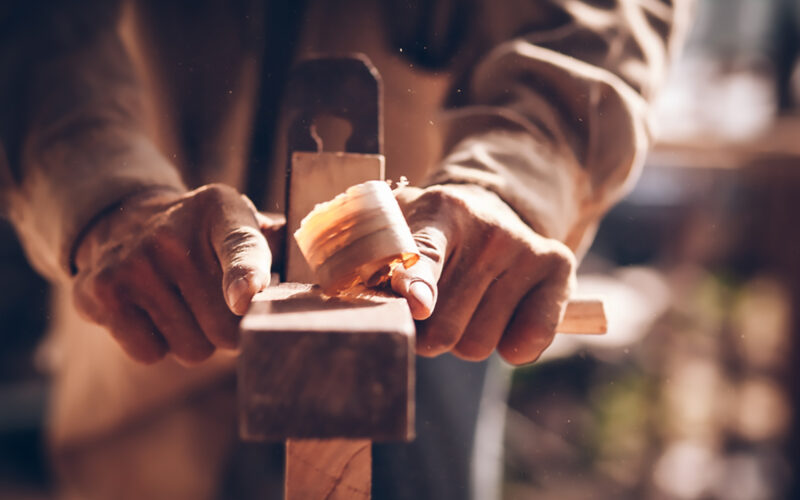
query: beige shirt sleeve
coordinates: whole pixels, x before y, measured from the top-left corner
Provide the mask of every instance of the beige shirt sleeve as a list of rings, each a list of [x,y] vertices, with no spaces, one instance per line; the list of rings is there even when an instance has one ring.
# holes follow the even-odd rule
[[[143,98],[140,86],[127,53],[117,33],[119,9],[115,2],[100,0],[83,0],[77,3],[57,0],[36,8],[25,2],[13,2],[4,12],[3,26],[13,27],[2,35],[0,66],[9,78],[0,79],[0,152],[0,199],[4,211],[16,228],[28,257],[38,270],[52,279],[69,275],[71,256],[80,234],[94,218],[124,198],[147,188],[162,187],[182,190],[184,186],[178,173],[159,153],[143,131]]]
[[[478,17],[474,60],[465,65],[463,84],[454,88],[445,137],[445,159],[429,179],[430,183],[475,183],[496,192],[539,233],[563,241],[580,254],[589,246],[600,217],[627,192],[635,181],[651,141],[647,120],[648,106],[664,76],[668,59],[689,22],[691,0],[559,0],[486,2]]]

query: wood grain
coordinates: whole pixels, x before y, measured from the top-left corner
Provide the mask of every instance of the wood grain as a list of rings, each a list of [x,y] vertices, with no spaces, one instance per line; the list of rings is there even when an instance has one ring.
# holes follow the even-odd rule
[[[267,292],[257,299],[243,322],[242,351],[238,365],[241,426],[243,438],[265,438],[349,436],[356,429],[370,438],[389,421],[389,434],[408,439],[413,428],[413,323],[407,305],[398,300],[385,300],[374,297],[329,300],[308,288]],[[352,185],[370,180],[383,180],[381,83],[378,73],[365,56],[325,57],[301,62],[292,70],[285,98],[288,152],[287,187],[287,244],[283,277],[287,282],[314,283],[314,277],[291,236],[315,205],[330,199]],[[295,500],[369,498],[371,486],[371,445],[369,440],[341,440],[325,441],[315,440],[287,441],[286,497]],[[316,129],[321,115],[347,121],[350,131],[342,134],[334,120],[333,129]],[[331,153],[330,133],[347,139],[342,148],[349,153]]]
[[[603,334],[607,333],[607,322],[603,302],[599,300],[570,300],[567,304],[564,317],[555,330],[560,333],[583,334]]]
[[[308,500],[312,499],[341,500],[365,500],[370,498],[371,490],[371,443],[367,440],[350,440],[334,439],[332,440],[288,440],[286,447],[286,471],[285,496],[286,500]]]
[[[249,312],[242,322],[241,351],[238,367],[240,418],[240,432],[245,439],[264,441],[291,438],[368,438],[376,440],[405,440],[413,437],[414,325],[405,300],[366,289],[348,296],[329,297],[311,285],[290,283],[271,287],[256,296]]]

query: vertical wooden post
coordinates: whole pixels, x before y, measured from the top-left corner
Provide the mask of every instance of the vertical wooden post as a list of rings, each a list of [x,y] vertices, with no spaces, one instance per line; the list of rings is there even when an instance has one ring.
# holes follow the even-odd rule
[[[290,440],[286,442],[285,500],[331,499],[369,499],[371,488],[371,440],[332,439],[326,440]],[[316,204],[327,201],[351,186],[369,180],[383,180],[385,176],[384,157],[380,155],[320,152],[316,153],[298,152],[293,154],[289,188],[287,221],[288,241],[286,279],[290,282],[313,282],[314,278],[292,236],[299,227],[302,218],[310,212]]]
[[[287,440],[286,445],[286,461],[285,494],[286,500],[326,499],[331,500],[368,500],[371,495],[371,440],[331,439],[329,440]]]

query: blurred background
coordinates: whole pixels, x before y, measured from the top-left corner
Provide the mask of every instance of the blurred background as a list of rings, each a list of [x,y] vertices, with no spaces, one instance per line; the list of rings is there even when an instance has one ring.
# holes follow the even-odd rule
[[[504,498],[511,500],[535,498],[568,500],[589,498],[757,500],[800,497],[800,316],[794,313],[800,305],[800,56],[800,2],[793,0],[701,0],[693,32],[655,109],[654,124],[660,139],[634,192],[608,215],[581,270],[580,295],[604,297],[610,321],[610,334],[595,338],[561,336],[537,365],[496,375],[512,377],[511,393],[497,417],[505,423],[504,447],[491,449],[504,463]],[[0,221],[0,399],[0,499],[49,499],[50,483],[41,431],[48,385],[42,355],[36,348],[47,326],[48,288],[27,264],[10,226]]]
[[[562,336],[546,355],[548,360],[515,372],[506,415],[504,499],[584,499],[589,498],[758,500],[800,498],[800,315],[795,314],[800,304],[800,162],[800,2],[793,0],[700,0],[692,34],[656,106],[654,121],[660,139],[634,192],[606,217],[578,282],[584,293],[602,295],[607,303],[611,331],[605,338],[583,339]]]

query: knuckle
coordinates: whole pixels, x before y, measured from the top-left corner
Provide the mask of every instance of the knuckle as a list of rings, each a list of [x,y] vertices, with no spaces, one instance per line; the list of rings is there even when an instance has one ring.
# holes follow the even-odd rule
[[[541,251],[536,251],[541,249],[533,248],[524,250],[517,260],[517,265],[520,275],[524,275],[539,281],[561,282],[570,289],[575,279],[575,272],[577,265],[575,257],[569,249],[558,244],[549,246]]]
[[[508,232],[503,228],[497,224],[481,224],[476,229],[482,243],[482,248],[484,253],[489,253],[493,254],[502,249],[506,249],[509,242]]]
[[[150,365],[154,364],[163,359],[166,355],[166,350],[157,348],[153,348],[142,351],[137,351],[132,353],[128,350],[128,354],[137,361],[143,364]]]
[[[513,275],[518,283],[524,284],[525,291],[530,290],[541,283],[547,272],[546,265],[540,256],[527,252],[522,252],[514,261],[514,262],[505,273]]]
[[[555,336],[558,323],[558,311],[546,311],[544,321],[535,324],[523,325],[523,330],[520,338],[523,342],[523,346],[532,349],[544,350],[551,343]]]
[[[212,183],[202,187],[197,190],[195,198],[210,203],[221,203],[233,196],[238,196],[237,192],[233,187],[218,183]]]
[[[420,346],[423,353],[427,353],[434,355],[449,351],[457,344],[462,334],[461,330],[455,322],[447,318],[438,318],[438,321],[426,328],[424,334],[421,339]]]
[[[488,346],[472,338],[462,338],[453,349],[453,353],[460,358],[469,361],[481,361],[487,359],[494,350],[494,346]]]
[[[205,334],[206,338],[218,348],[225,349],[235,349],[239,344],[239,318],[228,311],[227,306],[223,305],[220,309],[218,314],[208,315],[203,315],[201,327]]]
[[[98,301],[108,303],[112,302],[118,299],[122,292],[122,288],[120,283],[118,267],[105,267],[93,276],[91,288],[93,295]]]
[[[577,265],[577,261],[573,252],[564,244],[556,240],[549,240],[550,244],[548,250],[547,255],[555,270],[559,271],[563,274],[569,274],[573,272]]]
[[[160,226],[153,231],[146,241],[146,245],[150,255],[155,255],[172,260],[185,258],[187,253],[187,246],[183,237],[176,232],[173,228],[166,226]]]
[[[223,240],[223,245],[229,248],[234,249],[241,247],[261,246],[266,243],[264,237],[257,228],[249,226],[240,226],[228,231]]]
[[[133,252],[122,261],[116,264],[113,268],[108,271],[108,277],[103,279],[100,287],[108,297],[112,297],[118,300],[125,296],[125,294],[137,289],[145,289],[153,284],[152,283],[154,272],[149,257],[142,252]]]
[[[564,281],[568,281],[571,274],[573,274],[573,265],[571,261],[562,258],[558,255],[550,255],[547,259],[548,275],[553,279]]]
[[[513,253],[519,246],[511,237],[507,229],[495,224],[486,224],[478,228],[477,234],[480,235],[481,246],[478,251],[477,260],[484,272],[497,275],[504,271],[508,267],[509,262],[504,256]]]
[[[506,349],[498,349],[498,351],[502,359],[503,359],[510,364],[516,366],[520,366],[534,362],[538,359],[539,355],[534,355],[526,357],[519,356],[519,353],[505,350]]]
[[[212,356],[216,349],[213,345],[209,344],[205,345],[185,345],[178,348],[172,347],[172,352],[177,358],[186,363],[195,364],[205,361]]]
[[[238,339],[236,333],[232,332],[219,335],[214,339],[214,343],[215,347],[225,349],[234,349],[238,347]]]
[[[162,245],[177,238],[171,226],[167,224],[160,224],[152,229],[146,240],[150,246]]]
[[[158,255],[161,245],[159,239],[159,229],[153,229],[143,235],[142,235],[136,248],[137,251],[143,253],[150,255]]]
[[[129,357],[142,364],[152,364],[164,358],[167,351],[166,345],[154,336],[154,332],[144,329],[140,325],[132,327],[122,318],[116,317],[105,326],[112,338],[116,341]]]
[[[502,342],[498,348],[498,352],[502,358],[512,364],[517,366],[535,362],[552,342],[555,332],[547,333],[537,328],[533,329],[519,337],[512,342]]]
[[[566,296],[573,290],[576,284],[576,262],[574,256],[570,253],[566,255],[562,254],[556,254],[551,260],[551,265],[549,278],[562,286]]]
[[[150,256],[145,252],[141,250],[131,252],[123,261],[118,264],[116,271],[115,277],[118,282],[122,280],[130,281],[143,276],[147,272],[151,270],[151,263]]]
[[[229,231],[224,237],[222,241],[222,247],[223,251],[231,260],[231,265],[242,264],[250,257],[253,252],[268,252],[269,250],[267,243],[260,231],[253,227],[246,226],[242,226]]]
[[[444,191],[436,189],[427,189],[422,192],[415,201],[413,205],[412,210],[416,211],[422,208],[439,208],[449,201],[449,196]]]
[[[414,234],[414,240],[419,250],[420,254],[431,260],[433,263],[441,264],[445,257],[443,254],[442,243],[443,238],[441,234],[429,228],[425,231]]]

